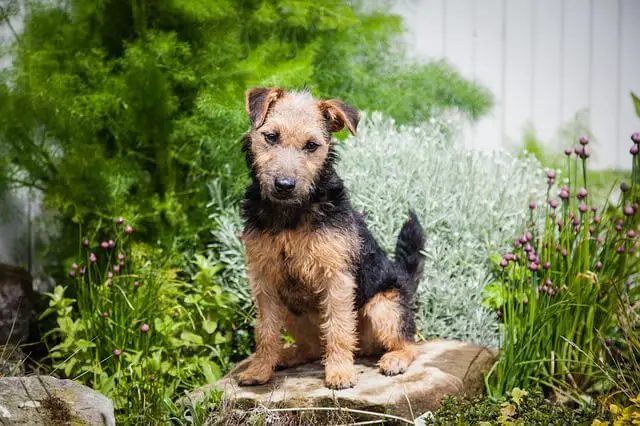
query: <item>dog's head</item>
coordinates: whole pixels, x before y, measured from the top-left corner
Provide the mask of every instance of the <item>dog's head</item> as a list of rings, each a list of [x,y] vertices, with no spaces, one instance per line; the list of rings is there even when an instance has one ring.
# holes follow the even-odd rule
[[[279,203],[300,204],[308,200],[322,171],[330,163],[331,149],[331,135],[345,127],[354,135],[361,115],[356,109],[338,100],[316,100],[307,92],[290,92],[277,88],[256,88],[246,91],[246,110],[253,126],[246,136],[245,150],[248,166],[252,169],[253,178],[258,180],[263,198]]]

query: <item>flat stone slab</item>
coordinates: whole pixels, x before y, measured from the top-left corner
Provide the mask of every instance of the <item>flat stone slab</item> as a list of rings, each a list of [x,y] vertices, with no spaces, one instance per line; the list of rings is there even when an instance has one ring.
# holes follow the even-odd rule
[[[115,426],[113,402],[103,395],[85,386],[70,380],[63,380],[48,376],[29,376],[27,377],[0,377],[0,425],[6,425],[53,426],[70,425]]]
[[[339,407],[388,413],[407,418],[438,408],[444,395],[458,395],[471,396],[481,393],[483,389],[483,375],[497,358],[497,351],[486,347],[455,341],[440,340],[421,343],[418,357],[404,374],[390,377],[381,374],[376,365],[377,359],[360,359],[356,360],[357,382],[354,388],[335,391],[324,387],[324,368],[319,362],[311,363],[276,372],[270,382],[264,385],[252,387],[238,387],[236,376],[247,367],[251,357],[241,362],[226,376],[217,383],[207,385],[189,394],[190,401],[201,401],[210,390],[216,387],[223,392],[225,400],[238,409],[250,409],[258,407]]]

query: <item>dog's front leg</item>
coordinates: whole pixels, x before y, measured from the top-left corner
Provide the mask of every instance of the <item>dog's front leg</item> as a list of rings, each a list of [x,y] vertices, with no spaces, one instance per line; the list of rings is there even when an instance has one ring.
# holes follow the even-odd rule
[[[255,292],[254,298],[257,310],[256,325],[256,343],[257,347],[255,355],[248,368],[239,375],[239,386],[250,386],[263,384],[267,382],[272,376],[281,351],[280,330],[283,323],[284,313],[284,309],[277,297],[273,296],[254,286]]]
[[[324,361],[325,365],[325,383],[327,387],[334,389],[342,389],[354,386],[355,382],[354,352],[356,348],[356,329],[357,319],[354,307],[355,288],[356,286],[354,278],[348,273],[338,273],[327,282],[322,301],[322,336],[325,343]]]

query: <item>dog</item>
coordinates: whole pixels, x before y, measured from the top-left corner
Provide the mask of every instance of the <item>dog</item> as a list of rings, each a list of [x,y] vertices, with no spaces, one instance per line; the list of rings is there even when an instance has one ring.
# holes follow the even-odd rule
[[[334,389],[345,389],[355,385],[354,357],[356,353],[367,356],[383,353],[377,365],[384,375],[396,375],[405,372],[416,356],[415,331],[412,304],[424,265],[424,232],[415,214],[411,212],[398,235],[394,262],[389,260],[368,229],[363,216],[352,208],[343,182],[333,167],[337,159],[332,134],[346,128],[354,136],[361,116],[356,109],[339,100],[316,100],[308,91],[289,91],[279,88],[255,88],[246,91],[246,110],[251,123],[251,130],[243,136],[243,148],[251,180],[246,190],[241,209],[244,226],[241,236],[243,242],[252,297],[256,307],[256,351],[248,367],[238,377],[239,386],[259,385],[269,381],[275,370],[322,359],[325,370],[325,386]],[[281,342],[281,330],[283,326],[294,339],[295,344],[285,348]]]

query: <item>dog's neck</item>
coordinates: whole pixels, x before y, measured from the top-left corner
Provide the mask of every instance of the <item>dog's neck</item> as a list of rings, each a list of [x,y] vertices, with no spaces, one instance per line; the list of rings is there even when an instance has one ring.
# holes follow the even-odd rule
[[[302,227],[309,227],[313,229],[334,225],[343,226],[351,212],[351,208],[343,182],[330,165],[314,186],[307,200],[301,203],[290,204],[273,201],[263,196],[258,180],[254,176],[246,191],[241,213],[247,228],[270,233],[278,233],[284,230],[298,229]]]

